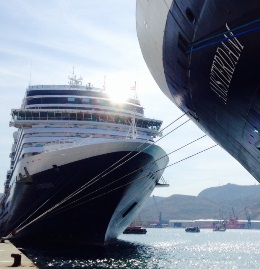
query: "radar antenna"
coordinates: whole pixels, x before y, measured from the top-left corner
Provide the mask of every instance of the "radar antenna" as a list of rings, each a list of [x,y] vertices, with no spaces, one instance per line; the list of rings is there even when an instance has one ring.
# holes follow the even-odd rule
[[[30,73],[29,86],[31,85],[31,80],[32,66],[32,60],[30,63]]]
[[[70,81],[68,82],[71,87],[77,87],[82,85],[82,80],[84,79],[80,76],[78,79],[74,73],[74,66],[73,69],[72,76],[68,76],[68,77]]]

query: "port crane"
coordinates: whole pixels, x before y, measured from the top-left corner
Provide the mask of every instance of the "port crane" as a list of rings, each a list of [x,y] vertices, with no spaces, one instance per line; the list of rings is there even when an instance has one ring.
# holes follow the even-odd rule
[[[161,228],[162,226],[162,216],[161,218],[162,214],[161,211],[158,210],[157,204],[155,198],[155,197],[153,194],[153,198],[155,206],[156,211],[158,215],[159,222],[156,224],[156,228]]]
[[[233,216],[235,220],[238,220],[238,218],[235,213],[233,206],[232,208]]]
[[[251,218],[247,209],[247,207],[245,207],[245,211],[246,217],[248,221],[247,224],[247,226],[250,230],[251,226]]]

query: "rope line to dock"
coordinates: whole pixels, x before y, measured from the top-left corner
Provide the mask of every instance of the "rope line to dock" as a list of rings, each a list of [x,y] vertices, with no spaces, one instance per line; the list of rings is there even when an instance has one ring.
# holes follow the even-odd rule
[[[54,209],[53,212],[57,212],[59,210],[64,208],[81,200],[111,185],[121,180],[134,173],[139,171],[152,164],[155,163],[161,159],[165,158],[165,157],[170,155],[184,148],[185,147],[194,143],[207,136],[205,135],[202,136],[192,141],[181,147],[176,149],[169,153],[139,168],[109,183],[83,196],[71,202],[70,203],[58,208],[56,211]],[[155,173],[159,171],[161,171],[159,170],[157,171],[155,171]],[[144,176],[145,177],[148,175]],[[140,179],[139,177],[138,179]]]
[[[110,166],[103,171],[78,189],[79,190],[87,185],[91,185],[98,180],[98,177],[103,177],[116,169],[121,166],[126,162],[133,158],[137,155],[142,152],[149,147],[156,143],[164,137],[168,135],[169,133],[160,138],[159,140],[155,141],[145,148],[138,152],[139,153],[135,155],[126,160],[125,162],[121,163],[120,162],[122,161],[132,153],[136,151],[137,149],[142,147],[144,145],[150,140],[148,139],[143,143],[137,146],[135,149],[128,153],[120,159]],[[183,114],[175,120],[162,129],[160,132],[164,131],[166,129],[186,115],[188,113],[185,113]],[[177,129],[176,127],[173,131]],[[113,169],[109,171],[112,167]],[[120,164],[117,166],[116,165],[116,164]],[[115,165],[116,167],[114,167]],[[108,171],[110,172],[107,172]]]
[[[59,214],[76,207],[91,201],[100,197],[108,194],[119,189],[136,181],[146,177],[146,175],[141,177],[140,177],[131,181],[121,185],[115,188],[108,191],[95,196],[87,200],[72,206],[68,208],[63,208],[63,211],[61,208],[61,211],[57,210],[58,211],[53,212],[49,215],[45,216],[44,219],[55,215]],[[217,146],[217,144],[214,145],[209,147],[205,149],[187,157],[180,160],[167,166],[156,171],[157,172],[170,167],[179,163],[190,158],[202,153],[211,149]]]
[[[68,206],[72,204],[72,203],[61,208],[59,208],[55,211],[53,210],[49,210],[45,212],[33,220],[29,223],[17,230],[17,232],[18,232],[27,227],[27,226],[40,219],[47,218],[54,215],[59,214],[63,212],[71,209],[98,198],[107,194],[118,189],[130,184],[137,180],[147,177],[147,175],[145,175],[140,177],[139,177],[131,181],[121,185],[113,189],[95,196],[85,201],[83,201],[77,204],[71,205],[73,206],[67,207]],[[203,150],[189,156],[180,160],[155,171],[155,173],[170,167],[183,161],[202,153],[213,148],[217,146],[217,144],[214,145],[209,147]],[[184,146],[181,147],[171,152],[171,153],[175,152],[184,147]],[[195,140],[194,139],[194,143],[196,141],[206,136],[203,136],[199,138]],[[193,143],[191,142],[186,145]],[[84,197],[91,195],[89,194]],[[50,213],[48,216],[47,214],[50,212]],[[102,189],[103,187],[99,188]],[[94,191],[95,192],[99,190]]]
[[[142,152],[150,147],[180,127],[190,120],[187,120],[186,122],[180,125],[159,139],[150,144],[146,147],[129,158],[124,161],[123,160],[138,149],[147,143],[147,139],[145,142],[138,146],[132,151],[128,153],[123,157],[113,164],[104,170],[99,174],[83,185],[67,197],[60,202],[59,205],[65,202],[70,199],[84,190],[88,187],[92,185],[99,180],[106,176],[113,171],[120,167],[124,164],[132,159]],[[162,129],[161,132],[183,117],[187,113],[182,114],[182,115]],[[119,164],[116,166],[114,165]]]
[[[92,185],[98,178],[99,177],[101,178],[102,173],[103,174],[117,164],[128,156],[137,149],[139,148],[149,141],[149,139],[147,139],[144,143],[139,145],[132,151],[128,153],[127,154],[112,165],[100,173],[100,174],[96,176],[87,183],[88,184]],[[71,180],[66,180],[65,182],[65,186],[64,184],[50,197],[32,213],[24,220],[16,227],[18,228],[22,224],[25,222],[32,216],[43,206],[49,201],[59,192],[70,182],[71,182],[73,178],[69,179]],[[38,202],[44,198],[44,197],[48,197],[48,194],[51,193],[51,189],[49,192],[45,193],[44,194],[44,195],[39,197],[35,203],[30,206],[27,210],[23,211],[22,216],[20,216],[20,219],[22,219],[24,215],[31,211],[32,207],[35,207],[35,204],[40,203]],[[159,131],[161,132],[166,129],[186,115],[188,113],[183,113],[183,114],[169,124],[161,130]],[[75,195],[80,192],[80,190],[82,187],[84,191],[84,185],[79,188],[79,189],[74,192],[77,192]],[[70,196],[69,196],[62,200],[61,203],[64,199],[64,202],[69,199],[71,195],[73,198],[73,194],[70,195]],[[64,178],[60,178],[60,183],[64,182]],[[90,184],[92,180],[93,181],[95,181],[91,184]],[[109,173],[116,169],[116,168],[112,170]],[[157,142],[156,140],[153,144]],[[133,155],[132,159],[134,157]],[[107,172],[106,176],[108,174]],[[144,149],[141,151],[142,152]]]
[[[108,172],[104,175],[102,177],[102,173],[103,174],[117,164],[128,156],[137,149],[147,143],[147,140],[142,144],[138,146],[132,151],[127,154],[115,163],[106,169],[98,175],[82,186],[72,194],[67,197],[46,211],[44,212],[47,213],[55,209],[59,206],[64,203],[68,200],[72,198],[76,195],[82,191],[87,187],[93,184],[100,179],[106,175],[110,173],[134,157],[142,152],[146,149],[159,141],[172,132],[180,127],[184,124],[190,120],[187,120],[187,121],[165,135],[156,141],[149,145],[127,160]],[[19,227],[37,212],[40,208],[54,197],[64,186],[62,186],[62,187],[58,189],[58,191],[53,194],[50,198],[41,205],[31,214],[14,229],[17,233]],[[169,124],[160,131],[161,132],[166,129],[179,120],[188,113],[186,112],[176,119]],[[71,180],[65,182],[69,183]]]
[[[126,163],[127,162],[134,158],[145,150],[147,149],[159,141],[164,138],[168,135],[182,126],[188,122],[190,120],[188,120],[186,121],[177,127],[173,129],[173,130],[169,132],[165,135],[156,141],[150,144],[144,148],[140,151],[139,151],[135,154],[126,160],[104,174],[102,176],[91,182],[86,183],[83,189],[82,190],[86,189],[85,188],[90,186],[102,178],[106,176],[110,173]],[[112,167],[111,165],[110,169]],[[107,171],[109,169],[108,167]],[[131,153],[133,152],[132,150]],[[142,145],[144,145],[143,143]]]
[[[150,144],[129,158],[124,161],[120,163],[118,163],[124,159],[124,158],[128,156],[133,152],[139,147],[143,146],[146,142],[140,145],[134,149],[134,150],[127,154],[122,158],[118,161],[109,167],[79,188],[67,197],[65,198],[54,207],[56,207],[64,203],[95,183],[103,178],[126,163],[138,155],[142,152],[150,147],[162,139],[188,122],[191,119],[188,119],[183,123],[178,126],[171,131],[166,134],[159,139]],[[185,115],[184,113],[183,115],[173,122],[164,128],[164,130],[167,128],[179,119]],[[119,164],[118,165],[114,167],[115,164]]]
[[[27,220],[35,213],[39,210],[38,209],[32,214],[15,229],[16,233],[20,232],[22,230],[33,223],[41,219],[49,217],[58,214],[75,207],[79,206],[83,203],[85,203],[92,200],[109,193],[125,186],[133,182],[142,178],[147,177],[147,175],[140,177],[130,182],[126,183],[104,193],[102,193],[91,198],[86,201],[83,201],[79,203],[75,204],[77,202],[107,187],[108,186],[113,184],[135,172],[165,157],[201,139],[207,135],[203,136],[194,140],[179,148],[167,154],[162,157],[143,166],[133,171],[114,181],[76,200],[75,200],[68,204],[61,207],[58,207],[63,204],[68,200],[66,198],[41,214],[37,217],[32,220],[28,223],[21,227],[22,224]],[[181,160],[156,171],[154,172],[156,173],[169,167],[180,162],[199,154],[211,148],[213,147],[204,150],[185,158]],[[189,119],[169,132],[161,138],[154,142],[153,144],[156,143],[189,121]],[[75,194],[68,199],[71,199],[80,192],[84,190],[87,186],[83,189],[79,188],[80,190],[78,193],[78,190],[73,193]],[[111,172],[123,164],[123,163],[118,166],[109,172],[104,175],[104,176]],[[164,128],[164,130],[168,127],[175,122],[175,121],[170,124]],[[129,158],[129,159],[134,158],[137,154]],[[142,150],[143,152],[147,147]],[[97,180],[91,184],[94,184]],[[11,237],[11,234],[7,235]],[[106,171],[109,169],[107,167]]]
[[[205,149],[194,154],[180,160],[176,162],[174,162],[174,163],[167,166],[164,168],[168,168],[174,165],[186,160],[195,156],[211,149],[219,145],[217,144],[214,145],[209,147]],[[155,172],[157,172],[163,169],[160,169]]]
[[[31,217],[55,196],[61,189],[62,188],[59,188],[58,189],[55,193],[51,195],[51,197],[48,196],[51,192],[51,190],[48,191],[41,196],[28,208],[22,212],[19,218],[20,219],[21,219],[28,214],[27,213],[32,211],[32,208],[35,208],[40,202],[44,200],[44,197],[48,197],[48,199],[46,200],[35,210],[24,220],[17,226],[16,225],[16,229],[19,227]],[[74,179],[74,177],[69,180],[65,180],[69,178],[67,177],[69,176],[60,178],[59,182],[57,185],[57,187],[62,184],[62,187],[63,187],[69,183],[70,181]],[[10,212],[11,215],[14,210]],[[77,175],[76,173],[75,177]],[[19,223],[19,221],[16,222]]]

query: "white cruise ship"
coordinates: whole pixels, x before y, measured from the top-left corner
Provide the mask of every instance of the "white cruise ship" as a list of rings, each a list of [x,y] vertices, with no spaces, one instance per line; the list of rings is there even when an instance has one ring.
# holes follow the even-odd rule
[[[157,185],[168,162],[167,153],[154,143],[154,138],[160,134],[162,121],[143,117],[143,108],[136,98],[129,98],[125,102],[117,103],[113,102],[105,90],[93,87],[80,85],[82,78],[78,78],[73,74],[68,85],[40,85],[28,87],[20,109],[12,109],[10,126],[18,129],[13,134],[14,141],[10,155],[11,163],[4,186],[4,194],[0,200],[0,236],[7,237],[11,240],[25,242],[30,241],[60,241],[102,245],[112,243],[136,217],[146,199]]]

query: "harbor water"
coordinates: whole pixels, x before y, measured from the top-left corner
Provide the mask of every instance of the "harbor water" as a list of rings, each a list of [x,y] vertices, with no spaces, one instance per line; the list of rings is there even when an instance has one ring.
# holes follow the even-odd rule
[[[215,232],[210,229],[202,229],[200,233],[186,233],[184,229],[164,228],[151,228],[147,230],[147,234],[123,234],[120,236],[117,244],[113,246],[101,247],[85,247],[53,246],[32,246],[23,248],[26,254],[40,269],[51,268],[119,268],[136,269],[147,268],[151,269],[164,268],[170,268],[187,269],[194,268],[198,269],[213,268],[231,269],[250,268],[260,268],[260,230],[227,230],[224,232]]]

